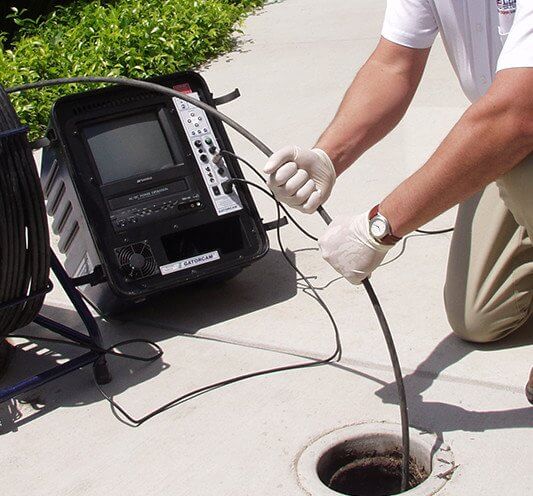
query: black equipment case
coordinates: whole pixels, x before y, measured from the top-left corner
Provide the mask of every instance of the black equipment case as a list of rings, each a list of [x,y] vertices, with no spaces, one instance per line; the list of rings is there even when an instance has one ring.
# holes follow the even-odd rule
[[[182,100],[162,94],[125,86],[115,86],[71,95],[58,100],[53,108],[47,137],[51,143],[43,150],[41,178],[49,215],[53,217],[52,230],[58,237],[58,249],[65,256],[64,265],[69,276],[75,279],[83,295],[103,314],[115,313],[152,295],[196,281],[233,274],[262,257],[268,251],[268,238],[248,188],[244,185],[231,189],[223,185],[228,178],[243,178],[238,162],[227,156],[215,165],[213,159],[220,150],[234,151],[223,125],[200,109]],[[155,78],[150,81],[184,92],[214,106],[215,102],[204,79],[194,71]]]

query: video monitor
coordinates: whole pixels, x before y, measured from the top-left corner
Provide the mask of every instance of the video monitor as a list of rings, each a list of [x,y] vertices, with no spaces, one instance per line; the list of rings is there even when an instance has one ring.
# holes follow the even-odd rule
[[[105,121],[85,127],[83,131],[103,184],[126,179],[143,174],[151,174],[174,166],[183,162],[182,157],[173,157],[172,153],[157,114],[155,111]]]

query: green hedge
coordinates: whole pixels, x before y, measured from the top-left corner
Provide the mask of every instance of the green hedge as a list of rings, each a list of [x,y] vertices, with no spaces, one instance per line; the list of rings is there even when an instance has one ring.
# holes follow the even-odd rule
[[[17,26],[9,15],[11,12],[12,7],[25,11],[24,15],[28,17],[35,18],[49,13],[53,8],[55,6],[62,4],[72,3],[73,0],[3,0],[0,5],[0,32],[7,32],[9,39],[18,30]]]
[[[140,78],[194,68],[234,46],[234,34],[239,23],[250,10],[261,4],[262,0],[117,0],[110,2],[96,0],[89,3],[80,1],[64,7],[58,7],[43,20],[18,19],[20,27],[11,49],[5,48],[5,38],[0,38],[2,49],[0,53],[0,83],[5,87],[41,79],[83,75],[122,76]],[[70,86],[30,92],[13,98],[15,106],[23,122],[31,125],[33,137],[43,132],[47,124],[51,105],[58,97],[78,89]]]

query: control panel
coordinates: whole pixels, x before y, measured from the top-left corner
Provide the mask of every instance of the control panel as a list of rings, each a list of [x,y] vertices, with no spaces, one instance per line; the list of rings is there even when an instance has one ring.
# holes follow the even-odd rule
[[[185,199],[180,196],[172,197],[156,203],[143,205],[117,211],[111,213],[111,222],[116,233],[130,227],[144,225],[152,223],[157,220],[161,220],[167,218],[174,218],[177,214],[201,209],[203,205],[198,194]]]
[[[111,222],[116,233],[129,228],[143,226],[157,221],[175,217],[194,210],[199,210],[204,208],[200,195],[194,185],[184,177],[151,189],[131,193],[106,200],[109,209]]]
[[[228,193],[224,192],[221,184],[230,178],[229,172],[226,163],[222,160],[216,164],[212,161],[220,148],[204,110],[176,97],[173,100],[186,133],[190,144],[208,190],[216,211],[219,216],[237,211],[242,209],[242,203],[235,189]],[[190,93],[187,95],[199,100],[199,93]]]

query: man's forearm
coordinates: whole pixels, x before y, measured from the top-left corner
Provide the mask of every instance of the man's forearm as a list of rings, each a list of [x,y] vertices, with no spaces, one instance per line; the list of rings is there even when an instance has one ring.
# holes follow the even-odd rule
[[[531,77],[527,69],[518,69],[510,87],[515,87],[515,99],[519,102],[513,101],[512,95],[508,98],[500,98],[498,90],[506,92],[505,86],[510,84],[511,74],[501,75],[495,84],[496,88],[466,112],[428,162],[418,171],[399,186],[381,204],[380,211],[389,219],[395,236],[403,236],[421,226],[458,203],[463,201],[511,169],[533,152],[533,134],[532,130],[533,106],[528,88],[528,81]],[[526,74],[523,78],[524,92],[523,94],[515,81],[519,78],[518,74]]]
[[[428,57],[429,50],[416,50],[400,46],[382,39],[376,50],[359,72],[347,92],[333,121],[320,138],[316,146],[326,151],[331,159],[338,175],[344,171],[367,150],[389,133],[398,123],[405,113],[416,91]]]

